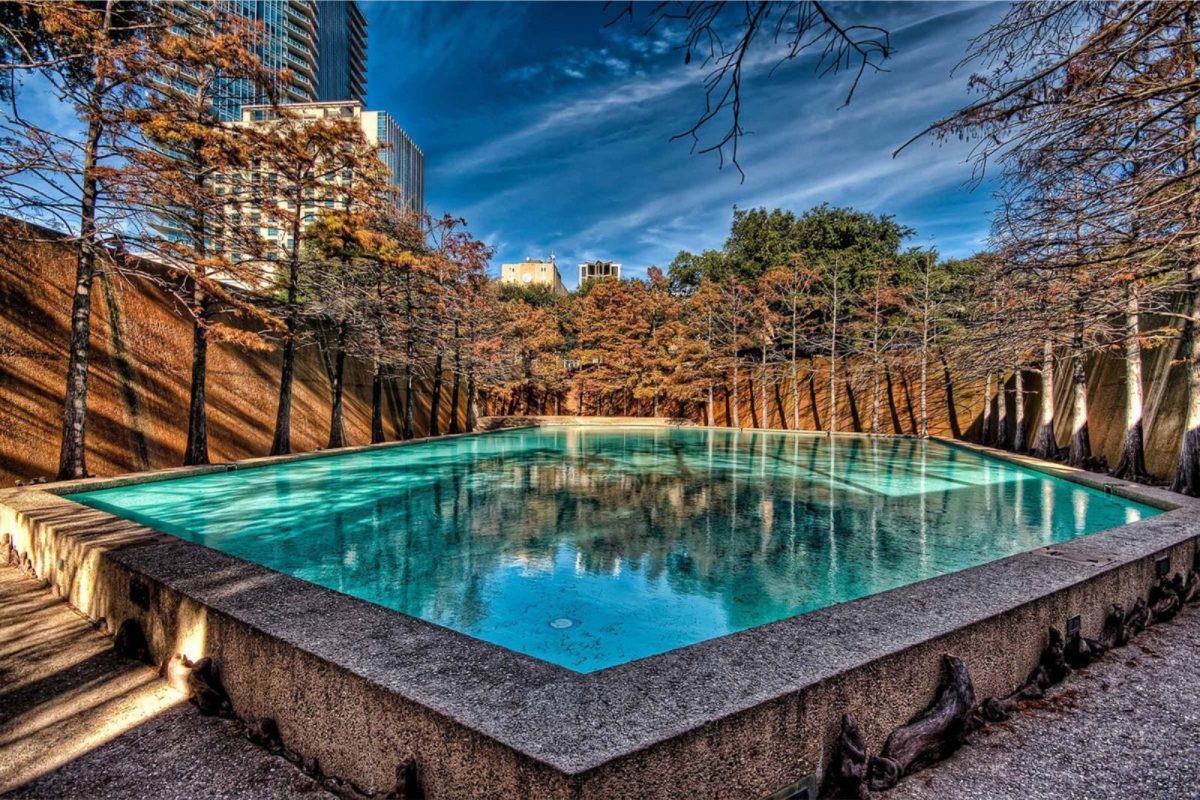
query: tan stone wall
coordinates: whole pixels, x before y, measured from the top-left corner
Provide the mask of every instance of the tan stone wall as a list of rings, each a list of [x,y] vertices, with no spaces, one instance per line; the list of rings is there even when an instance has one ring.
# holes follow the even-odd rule
[[[1143,352],[1143,387],[1147,466],[1159,480],[1171,480],[1176,466],[1184,422],[1186,378],[1182,364],[1177,362],[1179,341]],[[1094,454],[1102,455],[1112,467],[1118,462],[1125,429],[1124,363],[1118,351],[1093,354],[1087,366],[1089,433]],[[919,418],[919,379],[915,370],[893,372],[891,396],[896,415],[893,420],[886,384],[881,386],[880,430],[886,434],[915,434]],[[754,412],[751,408],[751,379],[744,378],[740,389],[739,408],[741,427],[781,427],[779,405],[783,408],[784,427],[792,428],[792,384],[789,376],[780,387],[778,402],[772,385],[768,387],[769,425],[754,424],[760,401],[758,382],[753,383]],[[807,371],[800,372],[800,429],[827,430],[829,417],[829,377],[827,363],[817,359],[813,394],[809,393]],[[956,377],[951,367],[957,425],[964,439],[978,442],[981,430],[984,389],[982,380]],[[1066,448],[1070,438],[1070,416],[1072,407],[1070,361],[1064,358],[1057,363],[1055,379],[1055,428],[1058,444]],[[928,403],[931,435],[953,436],[941,363],[935,362],[930,367]],[[1027,371],[1024,376],[1026,440],[1032,446],[1041,420],[1040,375]],[[851,387],[860,418],[860,430],[870,429],[872,389],[868,380],[856,377]],[[844,376],[838,376],[838,431],[855,432]],[[716,395],[714,424],[721,426],[727,423],[727,411],[722,393]],[[1008,419],[1014,419],[1012,374],[1008,375]],[[1168,323],[1150,316],[1142,323],[1147,329]],[[688,409],[691,419],[702,422],[703,409]],[[813,412],[814,396],[820,424]],[[574,398],[568,407],[574,411]]]
[[[99,276],[93,288],[88,427],[88,470],[99,476],[180,465],[185,444],[190,372],[191,324],[178,310],[173,298],[149,281],[112,276]],[[0,240],[0,487],[41,476],[53,478],[57,468],[74,260],[67,246]],[[272,442],[280,366],[280,351],[252,352],[230,344],[210,345],[208,386],[210,455],[214,462],[266,455]],[[326,445],[329,425],[329,384],[317,346],[310,341],[298,350],[292,429],[293,449],[306,452]],[[369,366],[352,360],[347,365],[344,411],[348,445],[369,442],[371,379]],[[402,390],[392,384],[385,393],[384,431],[389,440],[398,436]],[[424,385],[416,395],[415,432],[419,436],[428,431],[429,391]],[[449,378],[443,390],[441,430],[449,428]]]

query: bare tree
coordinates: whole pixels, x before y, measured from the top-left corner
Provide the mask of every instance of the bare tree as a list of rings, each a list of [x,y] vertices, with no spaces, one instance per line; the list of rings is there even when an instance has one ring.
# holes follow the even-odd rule
[[[705,71],[705,109],[688,129],[671,138],[691,140],[694,152],[718,154],[722,168],[727,158],[744,178],[738,155],[739,141],[746,132],[742,125],[742,94],[744,78],[752,68],[770,66],[770,71],[809,52],[817,53],[815,69],[821,76],[849,71],[854,75],[844,100],[848,105],[865,73],[879,71],[892,52],[889,33],[880,27],[846,23],[827,4],[813,0],[756,0],[744,3],[728,3],[721,0],[689,0],[657,3],[643,12],[632,0],[621,4],[610,25],[622,20],[641,25],[647,34],[661,28],[679,32],[685,65],[697,61]],[[710,126],[719,126],[718,135],[706,142],[701,136]]]

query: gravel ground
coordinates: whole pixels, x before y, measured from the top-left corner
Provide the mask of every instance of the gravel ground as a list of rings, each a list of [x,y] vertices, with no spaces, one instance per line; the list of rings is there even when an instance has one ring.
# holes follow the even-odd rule
[[[332,798],[285,759],[268,754],[245,739],[235,722],[202,716],[148,667],[115,656],[110,641],[39,584],[11,567],[0,567],[0,793],[6,798],[106,798],[153,798],[157,800],[221,798]]]
[[[109,641],[42,587],[12,568],[0,567],[0,792],[7,798],[154,798],[158,800],[218,798],[331,798],[291,764],[248,743],[234,722],[203,717],[147,668],[114,656]],[[1200,607],[1184,610],[1172,623],[1152,628],[1131,644],[1073,676],[1033,707],[1022,710],[1006,723],[988,726],[954,757],[905,781],[880,797],[895,800],[1167,800],[1200,797]]]
[[[1074,675],[1049,693],[1046,701],[1016,713],[1007,723],[989,726],[978,734],[973,743],[944,762],[908,778],[883,797],[894,800],[1180,800],[1200,797],[1200,648],[1200,606],[1184,609],[1172,622],[1151,628],[1128,645]]]

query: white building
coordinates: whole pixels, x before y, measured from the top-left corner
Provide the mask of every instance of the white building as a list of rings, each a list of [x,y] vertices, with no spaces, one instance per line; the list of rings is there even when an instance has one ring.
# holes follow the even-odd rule
[[[371,145],[378,147],[381,160],[387,165],[397,204],[402,207],[419,212],[423,210],[423,154],[386,111],[366,111],[361,103],[354,100],[286,104],[280,108],[303,119],[315,120],[329,117],[352,118],[358,122],[366,141]],[[242,119],[231,124],[247,126],[269,125],[278,114],[274,106],[264,104],[242,106]],[[290,232],[265,220],[259,232],[261,237],[283,249],[291,249]],[[319,207],[333,208],[335,204],[333,195],[327,194],[321,198],[312,197],[303,204],[301,211],[305,225],[313,220]],[[256,214],[251,203],[238,204],[232,201],[225,211],[229,214]],[[269,184],[278,178],[273,174],[250,176],[250,182],[264,181]],[[336,175],[332,182],[335,186],[343,179]]]
[[[620,279],[621,264],[599,260],[579,264],[579,285],[583,286],[584,282],[591,279],[602,279],[611,278],[616,280]]]

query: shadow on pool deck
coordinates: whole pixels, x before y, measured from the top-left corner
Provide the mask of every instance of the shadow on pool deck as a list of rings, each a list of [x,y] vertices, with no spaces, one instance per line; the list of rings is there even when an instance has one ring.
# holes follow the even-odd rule
[[[254,798],[329,797],[318,785],[283,759],[266,753],[243,738],[235,722],[203,717],[148,667],[116,656],[109,640],[40,584],[11,567],[0,567],[0,794],[14,798]]]

